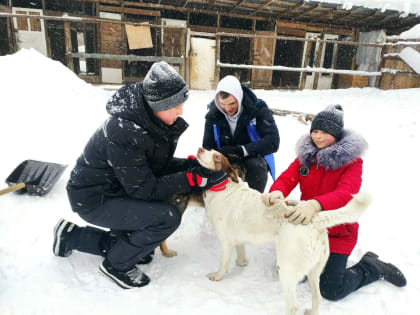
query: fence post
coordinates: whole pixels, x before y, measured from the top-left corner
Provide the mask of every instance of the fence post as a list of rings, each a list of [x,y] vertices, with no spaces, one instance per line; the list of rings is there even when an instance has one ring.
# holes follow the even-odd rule
[[[216,52],[215,57],[216,61],[215,66],[214,85],[214,89],[216,89],[218,82],[219,84],[220,72],[220,68],[217,63],[220,59],[220,35],[216,35]]]
[[[318,40],[319,46],[316,55],[315,68],[319,68],[321,65],[321,58],[324,50],[325,42],[319,42]],[[315,90],[317,89],[318,85],[319,76],[319,72],[315,72],[314,75],[313,85],[312,89]],[[324,33],[322,33],[321,36],[322,39],[324,39]]]
[[[69,54],[70,53],[72,53],[71,33],[71,22],[67,21],[64,22],[65,43],[66,60],[67,66],[70,70],[74,72],[74,68],[73,59]]]
[[[308,41],[307,43],[306,41],[306,49],[304,59],[304,63],[303,68],[305,68],[308,66],[309,62],[310,53],[312,48],[313,43],[312,41]],[[305,88],[307,76],[307,72],[302,72],[301,76],[300,89],[301,90],[303,90]]]
[[[385,64],[385,56],[384,56],[386,51],[388,50],[388,46],[385,46],[381,48],[381,52],[380,63],[378,67],[378,71],[379,71],[382,73],[380,77],[376,77],[375,86],[376,88],[380,88],[383,80],[383,74],[382,70]]]

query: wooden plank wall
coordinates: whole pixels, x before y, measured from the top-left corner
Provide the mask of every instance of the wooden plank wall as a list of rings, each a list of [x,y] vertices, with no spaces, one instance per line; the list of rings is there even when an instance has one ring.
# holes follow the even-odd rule
[[[275,54],[276,41],[275,39],[267,38],[255,38],[253,46],[253,65],[273,66]],[[271,86],[273,70],[265,70],[253,69],[252,72],[252,88],[260,88],[267,87]],[[269,35],[276,36],[276,32],[269,32],[257,31],[256,34],[263,35]]]
[[[420,88],[420,75],[415,74],[412,70],[404,61],[397,57],[389,56],[391,57],[385,57],[383,64],[383,68],[395,70],[401,72],[395,73],[385,73],[382,75],[379,87],[384,90],[395,89]],[[402,46],[387,46],[385,49],[384,54],[400,53],[403,48],[406,48]],[[418,51],[420,51],[420,46],[414,46],[412,47]]]
[[[420,76],[418,75],[413,74],[409,73],[405,74],[406,73],[393,74],[389,73],[385,73],[382,77],[381,82],[381,89],[387,90],[390,89],[399,89],[416,88],[420,88]]]
[[[122,24],[110,23],[100,23],[100,37],[101,53],[106,54],[114,54],[118,55],[122,54]],[[122,62],[117,60],[102,59],[101,63],[102,67],[117,68],[122,68]]]
[[[391,89],[420,87],[420,76],[412,73],[412,70],[399,58],[391,57],[384,58],[383,68],[401,71],[398,73],[384,73],[379,82],[378,86],[383,89]],[[100,52],[106,54],[126,54],[125,39],[125,33],[122,28],[122,24],[112,23],[100,23],[99,32],[100,36],[99,45]],[[277,21],[276,28],[280,33],[286,33],[301,37],[308,31],[317,31],[323,33],[327,33],[343,35],[353,35],[353,41],[357,41],[358,29],[354,28],[353,31],[346,29],[331,29],[326,26],[312,26],[301,23],[294,23]],[[164,54],[168,56],[181,56],[185,54],[184,48],[185,36],[185,30],[173,30],[167,29],[165,32]],[[253,39],[254,44],[250,54],[253,64],[273,64],[273,60],[258,60],[258,56],[259,50],[271,50],[274,58],[275,43],[275,39]],[[269,87],[271,80],[270,70],[253,70],[252,81],[259,87]],[[128,8],[111,7],[113,12],[150,15],[156,17],[159,22],[160,19],[160,11]],[[218,27],[190,26],[191,29],[204,30],[214,33],[222,31],[227,32],[231,31],[240,34],[257,33],[254,26],[252,31],[243,31],[236,29],[230,29],[220,28],[220,16],[218,16]],[[364,77],[354,77],[350,78],[340,75],[340,80],[344,83],[338,85],[362,86],[366,84]],[[122,62],[117,60],[108,60],[104,59],[102,62],[102,67],[123,68]],[[401,46],[387,46],[384,52],[385,54],[398,53],[405,47]],[[29,20],[32,28],[39,28],[41,24],[40,18],[32,17]],[[19,28],[25,29],[27,17],[17,18]],[[220,59],[220,36],[216,36],[216,56]],[[220,68],[216,67],[215,72],[216,76],[215,81],[217,84]],[[303,73],[300,86],[304,85],[307,73]],[[67,41],[69,41],[70,29],[68,24],[66,30]],[[414,46],[418,50],[420,51],[420,46]],[[308,56],[303,56],[305,62]],[[319,60],[317,60],[316,66],[319,66]],[[105,8],[103,5],[98,8]],[[67,47],[68,51],[72,47]],[[109,5],[106,8],[109,11]]]

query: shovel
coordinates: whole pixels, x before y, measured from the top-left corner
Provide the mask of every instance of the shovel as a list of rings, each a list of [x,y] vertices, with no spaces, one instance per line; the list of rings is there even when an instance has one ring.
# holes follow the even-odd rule
[[[43,196],[50,191],[53,186],[61,176],[67,166],[61,164],[45,162],[33,160],[26,160],[17,166],[14,171],[10,174],[6,180],[6,182],[10,187],[0,190],[0,196],[10,192],[15,191],[20,194],[22,194],[26,192],[31,195]]]

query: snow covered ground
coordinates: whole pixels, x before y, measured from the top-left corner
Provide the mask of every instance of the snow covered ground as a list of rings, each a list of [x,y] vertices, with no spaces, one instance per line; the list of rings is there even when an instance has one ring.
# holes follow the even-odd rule
[[[259,247],[247,246],[249,266],[241,269],[233,263],[225,280],[214,284],[204,276],[217,268],[220,254],[219,244],[202,208],[189,208],[184,215],[182,224],[168,241],[170,247],[177,250],[179,255],[169,260],[157,252],[154,262],[143,269],[153,280],[148,287],[132,290],[123,290],[99,274],[98,268],[101,258],[76,252],[68,258],[59,258],[52,255],[53,227],[62,216],[83,226],[83,221],[70,210],[64,187],[70,171],[90,136],[106,117],[105,104],[112,92],[85,83],[59,63],[46,58],[33,50],[23,50],[13,55],[0,57],[0,109],[1,151],[0,178],[2,182],[21,161],[31,159],[68,164],[66,171],[49,195],[40,197],[12,194],[0,196],[0,315],[47,315],[102,314],[146,315],[169,314],[236,315],[285,314],[284,296],[276,274],[274,246],[270,245]],[[358,244],[350,259],[353,264],[368,250],[374,250],[384,261],[391,261],[402,269],[408,280],[407,288],[399,289],[386,282],[378,282],[362,289],[339,302],[322,301],[321,310],[322,315],[387,315],[420,315],[418,300],[420,293],[420,245],[417,233],[420,217],[418,200],[420,115],[420,89],[389,91],[366,88],[323,91],[268,91],[256,90],[256,94],[274,108],[316,113],[329,104],[341,103],[344,107],[346,127],[355,129],[366,137],[371,147],[365,157],[362,191],[373,193],[374,202],[360,221],[361,230]],[[190,127],[180,140],[176,155],[180,157],[195,153],[201,143],[206,105],[212,97],[212,91],[191,91],[191,96],[185,107],[184,118],[190,123]],[[290,116],[276,117],[281,137],[280,149],[276,155],[277,175],[295,158],[294,146],[298,138],[310,128]],[[310,288],[306,282],[298,286],[299,315],[310,306]],[[296,190],[292,197],[299,198]]]

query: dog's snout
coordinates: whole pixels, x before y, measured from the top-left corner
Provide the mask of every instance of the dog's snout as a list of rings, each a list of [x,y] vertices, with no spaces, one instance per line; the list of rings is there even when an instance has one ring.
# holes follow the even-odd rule
[[[199,148],[197,153],[200,154],[200,153],[204,152],[204,149],[201,147]]]

